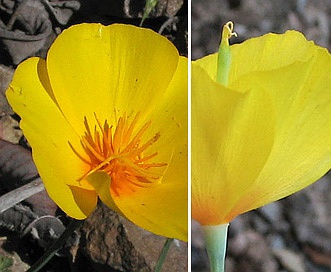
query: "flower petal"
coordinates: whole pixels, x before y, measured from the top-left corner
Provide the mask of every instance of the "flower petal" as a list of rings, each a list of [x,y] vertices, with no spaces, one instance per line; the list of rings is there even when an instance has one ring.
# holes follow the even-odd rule
[[[125,216],[137,225],[156,234],[168,237],[175,238],[185,241],[187,241],[188,224],[187,209],[187,184],[165,183],[149,188],[142,188],[133,193],[128,197],[119,197],[112,195],[115,203]]]
[[[79,143],[79,138],[70,126],[55,103],[52,98],[52,91],[49,85],[45,61],[38,58],[31,58],[19,65],[15,72],[13,80],[6,94],[9,101],[15,112],[21,116],[21,127],[26,137],[33,148],[32,153],[39,173],[51,198],[70,216],[79,219],[85,218],[88,214],[84,206],[82,210],[77,204],[74,196],[67,184],[77,184],[75,177],[79,177],[85,174],[86,166],[76,156],[69,145],[70,142],[79,152],[81,147],[74,144]],[[87,201],[92,205],[92,201]],[[88,210],[93,209],[90,206]]]
[[[107,118],[110,124],[116,124],[119,117],[125,113],[129,114],[147,110],[158,100],[169,84],[177,66],[178,58],[178,53],[173,45],[165,38],[149,30],[127,25],[116,24],[108,26],[103,26],[99,24],[80,24],[72,27],[64,31],[52,45],[47,58],[47,67],[55,97],[63,113],[80,135],[84,132],[83,120],[84,116],[91,122],[95,121],[94,112],[101,121]]]
[[[110,177],[105,173],[100,171],[92,174],[87,177],[88,181],[95,187],[101,200],[110,207],[126,217],[137,225],[154,233],[183,240],[187,240],[187,222],[188,218],[187,207],[188,184],[187,173],[187,62],[187,58],[180,58],[176,72],[169,86],[156,105],[155,110],[151,113],[152,125],[152,131],[161,131],[161,136],[153,146],[154,148],[151,153],[158,152],[156,158],[156,162],[167,162],[168,166],[163,176],[162,183],[157,183],[146,188],[137,186],[128,182],[123,183],[116,186],[123,186],[123,190],[126,194],[118,194],[118,187],[115,191],[111,185]]]
[[[174,154],[175,150],[179,150],[178,153],[183,154],[183,165],[178,165],[179,169],[186,169],[187,165],[188,119],[187,79],[188,71],[188,66],[187,58],[181,57],[180,58],[177,69],[172,80],[167,89],[162,95],[162,98],[156,101],[154,109],[150,114],[150,117],[152,121],[150,130],[148,130],[146,134],[147,138],[153,137],[156,132],[160,132],[160,137],[155,144],[150,147],[149,152],[152,153],[156,152],[159,154],[155,157],[156,162],[168,162]],[[183,181],[187,182],[187,171],[176,169],[174,176],[162,182]],[[169,168],[167,170],[167,175],[170,175]]]
[[[188,229],[187,224],[188,220],[187,213],[187,183],[183,182],[179,184],[158,184],[149,188],[135,188],[129,196],[113,194],[110,194],[110,179],[109,175],[101,171],[89,175],[88,180],[95,188],[102,202],[119,214],[127,218],[140,227],[159,235],[176,238],[187,241],[187,233]]]
[[[87,179],[90,184],[94,187],[99,197],[103,203],[116,212],[121,215],[123,215],[114,202],[111,196],[110,191],[111,180],[110,176],[106,173],[102,171],[98,171],[91,174],[87,176]]]
[[[297,31],[290,30],[283,34],[278,34],[270,33],[258,38],[253,38],[246,41],[243,44],[231,46],[232,58],[230,74],[230,82],[231,82],[239,78],[243,75],[256,71],[267,71],[287,66],[297,61],[305,61],[310,59],[314,54],[316,46],[313,41],[307,42],[307,41],[303,34]]]
[[[87,190],[80,187],[74,186],[68,186],[71,190],[76,203],[80,209],[84,214],[84,215],[88,215],[91,214],[97,205],[98,197],[96,191],[92,190]]]
[[[229,84],[244,75],[256,71],[266,71],[280,68],[297,61],[304,61],[309,59],[313,56],[315,49],[315,45],[312,41],[308,43],[306,39],[300,32],[294,31],[288,31],[284,34],[276,34],[270,33],[257,38],[250,39],[240,44],[231,45],[230,49],[232,54],[231,61],[231,66],[229,78]],[[208,74],[213,80],[216,80],[217,62],[217,53],[205,57],[196,61]],[[296,52],[290,55],[289,52]]]
[[[259,85],[268,90],[277,109],[277,125],[275,142],[268,161],[252,187],[233,209],[232,214],[238,214],[261,206],[289,195],[307,186],[321,177],[330,169],[331,161],[331,154],[330,150],[331,142],[330,134],[331,130],[330,118],[331,114],[331,94],[330,90],[331,82],[329,72],[331,68],[331,56],[324,50],[319,48],[315,52],[316,56],[305,62],[298,62],[284,68],[265,73],[251,74],[245,78],[241,78],[241,84],[246,85],[257,80]]]
[[[165,162],[169,163],[163,176],[161,184],[156,184],[147,188],[135,187],[133,192],[128,196],[118,195],[112,192],[112,197],[117,206],[125,216],[139,226],[159,235],[176,238],[187,241],[188,223],[188,178],[187,173],[188,169],[187,130],[187,118],[188,114],[187,107],[187,59],[181,56],[177,69],[169,86],[155,106],[154,110],[150,115],[152,120],[151,131],[160,131],[161,136],[155,144],[151,146],[151,153],[158,152],[156,159],[157,162]]]
[[[241,93],[225,87],[213,81],[203,69],[193,62],[192,69],[192,208],[193,218],[197,220],[204,225],[217,225],[226,222],[227,214],[240,198],[252,184],[259,174],[269,156],[273,142],[275,130],[275,112],[269,96],[264,90],[256,86]]]

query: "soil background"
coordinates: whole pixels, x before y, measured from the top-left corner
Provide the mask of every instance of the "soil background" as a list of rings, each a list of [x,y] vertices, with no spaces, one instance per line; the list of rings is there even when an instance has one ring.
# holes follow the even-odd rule
[[[319,181],[300,192],[280,201],[271,204],[259,209],[240,216],[230,224],[226,268],[226,272],[331,272],[331,177],[329,173]],[[250,38],[262,35],[269,32],[282,33],[289,29],[294,29],[304,33],[308,40],[313,40],[316,44],[331,49],[331,1],[325,0],[279,0],[275,1],[255,0],[193,0],[192,5],[192,59],[196,59],[217,51],[219,44],[222,26],[229,20],[233,21],[238,37],[230,39],[230,43],[239,43]],[[192,271],[201,272],[209,271],[208,261],[200,228],[196,222],[192,222]]]

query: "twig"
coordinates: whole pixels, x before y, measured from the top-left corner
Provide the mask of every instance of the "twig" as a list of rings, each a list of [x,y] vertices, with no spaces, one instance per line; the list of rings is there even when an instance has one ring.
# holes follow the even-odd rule
[[[45,189],[43,184],[40,178],[38,178],[33,181],[27,184],[12,191],[11,191],[4,195],[0,197],[0,213],[10,208],[29,197],[42,191]]]

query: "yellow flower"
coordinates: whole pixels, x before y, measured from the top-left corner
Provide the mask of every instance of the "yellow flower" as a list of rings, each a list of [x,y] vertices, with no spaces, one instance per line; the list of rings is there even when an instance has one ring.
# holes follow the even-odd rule
[[[175,47],[165,38],[149,30],[127,25],[116,24],[109,26],[103,26],[99,24],[80,24],[72,27],[62,33],[50,48],[47,59],[31,58],[19,65],[7,93],[7,97],[14,110],[21,116],[21,127],[32,148],[34,160],[49,195],[69,216],[79,219],[87,217],[96,206],[98,197],[108,206],[126,217],[139,226],[160,235],[187,240],[187,59],[179,56]]]
[[[325,174],[331,166],[331,57],[327,50],[317,46],[312,42],[307,41],[301,33],[294,31],[289,31],[284,34],[270,34],[248,40],[242,44],[230,46],[231,61],[229,67],[218,67],[230,70],[220,74],[228,74],[227,81],[217,81],[218,54],[209,55],[192,63],[192,216],[203,225],[215,225],[226,224],[238,215],[289,195],[309,185]],[[230,28],[227,39],[233,35],[231,24],[227,24]]]

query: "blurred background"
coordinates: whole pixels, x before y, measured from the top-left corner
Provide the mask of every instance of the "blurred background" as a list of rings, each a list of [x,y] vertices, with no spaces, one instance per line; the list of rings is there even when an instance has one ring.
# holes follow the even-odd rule
[[[329,173],[319,181],[298,193],[287,198],[240,216],[230,224],[226,268],[226,272],[331,272],[331,177]],[[331,49],[331,0],[280,0],[276,1],[254,0],[192,0],[192,58],[196,59],[217,51],[219,44],[221,31],[223,24],[230,20],[234,22],[238,37],[230,39],[230,43],[239,43],[250,38],[262,35],[269,32],[282,33],[289,29],[294,29],[304,33],[308,40],[312,40],[319,45]],[[199,226],[196,222],[192,222],[192,271],[201,272],[210,271],[203,238]]]
[[[282,33],[289,29],[294,29],[304,33],[309,40],[314,40],[316,44],[326,47],[330,49],[331,39],[330,27],[331,1],[327,0],[280,0],[276,1],[254,0],[194,0],[192,3],[192,58],[196,59],[208,54],[216,52],[218,49],[222,25],[231,19],[235,24],[235,29],[239,37],[229,40],[233,43],[239,43],[249,38],[262,35],[269,32]]]

